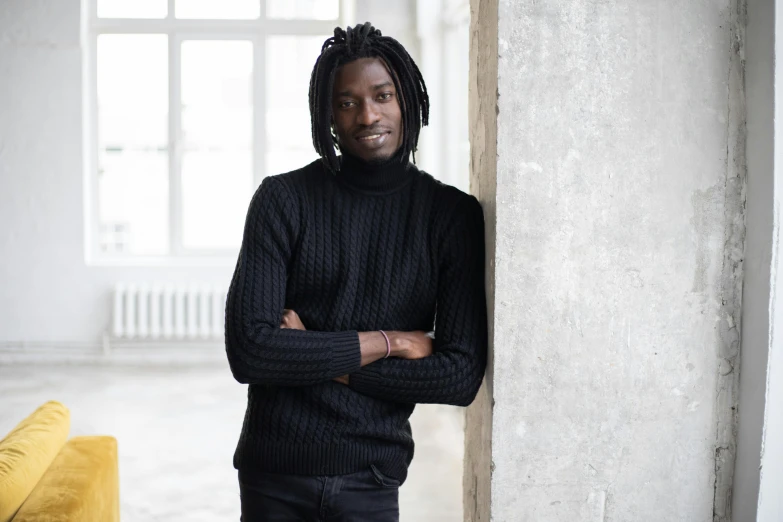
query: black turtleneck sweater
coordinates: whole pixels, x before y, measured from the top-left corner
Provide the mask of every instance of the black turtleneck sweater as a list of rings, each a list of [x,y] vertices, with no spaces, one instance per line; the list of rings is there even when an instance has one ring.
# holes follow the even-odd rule
[[[233,465],[243,473],[262,472],[308,475],[333,475],[353,473],[372,465],[403,482],[415,448],[408,419],[416,403],[440,403],[466,406],[474,399],[486,368],[487,324],[484,284],[484,234],[482,210],[477,200],[408,164],[371,165],[344,155],[339,173],[332,174],[318,161],[294,172],[266,178],[253,197],[247,216],[242,247],[229,291],[226,314],[226,350],[232,373],[239,382],[249,384],[247,410]],[[421,360],[383,359],[361,368],[358,331],[430,331],[434,330],[434,355]],[[285,308],[296,310],[307,330],[280,329],[282,314]],[[350,374],[348,387],[332,379]]]

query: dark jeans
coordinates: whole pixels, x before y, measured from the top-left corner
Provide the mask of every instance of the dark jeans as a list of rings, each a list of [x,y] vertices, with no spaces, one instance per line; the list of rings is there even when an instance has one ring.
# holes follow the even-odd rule
[[[381,473],[374,465],[367,469],[353,474],[336,476],[302,476],[261,473],[250,476],[240,473],[239,478],[241,501],[241,522],[399,522],[398,497],[399,483]]]

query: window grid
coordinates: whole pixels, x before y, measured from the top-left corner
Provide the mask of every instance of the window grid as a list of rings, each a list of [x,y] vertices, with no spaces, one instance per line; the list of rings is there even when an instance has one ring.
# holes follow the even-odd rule
[[[88,66],[86,70],[88,83],[85,89],[86,105],[90,112],[86,127],[90,150],[86,162],[88,204],[85,209],[86,233],[85,253],[89,262],[112,264],[169,264],[171,260],[194,260],[200,265],[207,257],[224,262],[233,260],[234,251],[185,249],[183,245],[182,181],[181,46],[185,40],[227,40],[251,42],[253,51],[252,101],[253,107],[252,142],[252,158],[253,183],[257,186],[265,176],[265,153],[267,136],[265,130],[266,101],[265,96],[266,66],[266,40],[267,36],[286,35],[301,36],[331,34],[336,25],[345,25],[342,21],[353,9],[353,0],[339,0],[340,20],[287,19],[267,19],[266,0],[260,0],[260,17],[254,20],[208,19],[178,19],[174,17],[175,0],[168,0],[168,15],[162,19],[99,18],[97,14],[97,0],[89,0],[88,46],[85,55]],[[121,255],[102,253],[99,246],[100,232],[99,195],[98,187],[99,143],[97,84],[97,59],[98,37],[104,34],[162,34],[168,37],[168,93],[169,115],[168,121],[169,185],[169,251],[166,255],[156,256]]]

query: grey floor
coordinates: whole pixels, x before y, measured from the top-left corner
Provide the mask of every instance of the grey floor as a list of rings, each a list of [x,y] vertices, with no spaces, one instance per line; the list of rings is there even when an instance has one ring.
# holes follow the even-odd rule
[[[122,522],[166,522],[235,521],[239,519],[238,488],[231,460],[244,412],[246,387],[235,382],[224,364],[189,368],[162,368],[88,365],[80,366],[35,366],[13,365],[0,367],[0,438],[39,405],[48,400],[59,400],[71,410],[71,435],[109,434],[118,438]],[[401,522],[453,522],[462,520],[461,478],[462,474],[463,411],[449,406],[418,406],[411,421],[417,446],[409,478],[400,491]]]

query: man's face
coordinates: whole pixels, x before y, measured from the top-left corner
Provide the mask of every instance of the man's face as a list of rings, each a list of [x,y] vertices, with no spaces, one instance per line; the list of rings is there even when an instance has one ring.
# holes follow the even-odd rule
[[[341,66],[337,71],[333,92],[333,108],[334,128],[341,149],[366,161],[375,161],[391,158],[402,144],[402,117],[399,99],[391,76],[383,62],[376,58],[361,58]]]

